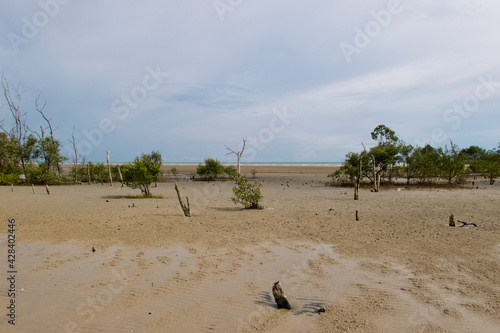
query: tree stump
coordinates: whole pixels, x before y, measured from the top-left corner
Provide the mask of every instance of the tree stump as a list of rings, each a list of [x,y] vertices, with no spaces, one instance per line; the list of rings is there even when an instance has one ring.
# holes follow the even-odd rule
[[[190,206],[189,197],[186,197],[187,203],[187,205],[185,204],[184,203],[179,189],[176,183],[175,186],[175,190],[176,190],[179,202],[182,209],[185,217],[190,217]]]
[[[455,227],[455,219],[453,214],[450,214],[449,219],[449,226],[454,227]]]
[[[274,283],[272,290],[274,298],[278,308],[282,308],[290,310],[292,308],[291,307],[283,291],[279,281],[278,281]]]

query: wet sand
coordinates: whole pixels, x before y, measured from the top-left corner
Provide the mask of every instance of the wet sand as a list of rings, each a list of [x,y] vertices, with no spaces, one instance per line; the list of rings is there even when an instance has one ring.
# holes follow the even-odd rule
[[[255,332],[497,332],[500,325],[500,233],[498,217],[499,186],[480,182],[479,189],[440,189],[410,190],[403,187],[374,193],[362,188],[359,201],[354,201],[352,189],[325,186],[332,168],[257,166],[257,179],[263,182],[264,210],[245,210],[231,202],[233,181],[204,182],[187,181],[196,166],[176,166],[180,173],[177,182],[184,196],[190,196],[193,217],[184,218],[171,182],[158,183],[152,194],[164,195],[165,199],[122,199],[126,195],[140,194],[138,190],[98,184],[52,187],[49,196],[41,186],[34,195],[29,187],[0,187],[0,211],[5,225],[0,231],[1,249],[7,258],[7,219],[16,218],[16,326],[9,325],[5,314],[0,322],[0,332]],[[276,309],[271,290],[272,284],[280,280],[293,308],[289,311]],[[9,302],[6,260],[0,274],[0,301],[6,315]],[[451,212],[460,220],[478,223],[478,227],[448,227],[448,216]],[[355,221],[355,210],[359,211],[360,221]],[[322,306],[327,312],[316,313]]]

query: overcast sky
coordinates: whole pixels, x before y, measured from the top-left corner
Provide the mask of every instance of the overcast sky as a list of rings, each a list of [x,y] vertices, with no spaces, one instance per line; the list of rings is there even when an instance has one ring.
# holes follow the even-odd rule
[[[246,162],[326,162],[343,161],[346,152],[362,150],[361,141],[368,147],[374,145],[369,134],[378,124],[386,124],[406,142],[416,145],[444,146],[451,139],[461,147],[476,145],[489,149],[497,147],[500,140],[500,3],[496,0],[473,1],[459,0],[351,0],[264,0],[72,1],[64,0],[14,1],[0,0],[0,70],[11,83],[20,84],[23,90],[22,105],[33,129],[43,123],[34,108],[34,99],[39,93],[46,104],[45,112],[57,128],[55,135],[64,144],[63,153],[70,157],[70,138],[74,126],[80,152],[89,161],[104,161],[108,149],[114,162],[130,161],[142,152],[161,151],[165,162],[198,162],[209,157],[231,162],[235,156],[226,156],[225,144],[236,150],[243,139],[247,139]],[[12,123],[5,105],[0,111],[5,126]]]

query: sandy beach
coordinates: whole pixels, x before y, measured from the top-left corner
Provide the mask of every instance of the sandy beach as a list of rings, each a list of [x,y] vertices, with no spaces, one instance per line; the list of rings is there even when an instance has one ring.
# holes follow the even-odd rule
[[[160,183],[151,192],[163,199],[125,199],[125,195],[138,195],[141,191],[123,187],[120,183],[62,186],[52,186],[48,196],[43,187],[35,187],[36,195],[29,186],[0,186],[1,247],[4,259],[0,269],[0,303],[4,313],[0,322],[0,332],[351,332],[497,332],[500,325],[500,234],[499,211],[500,181],[491,187],[486,180],[476,181],[474,188],[452,189],[411,189],[401,186],[375,193],[366,188],[360,189],[360,201],[353,200],[353,189],[327,186],[332,167],[294,166],[242,166],[245,174],[257,168],[257,180],[262,181],[263,210],[246,210],[231,202],[233,181],[202,182],[189,180],[196,166],[178,165],[179,179]],[[8,219],[15,219],[15,326],[8,323],[9,290],[8,243]],[[292,306],[291,310],[277,309],[271,291],[275,281],[280,281]],[[184,218],[174,188],[176,181],[184,197],[189,195],[193,217]],[[476,223],[478,227],[447,226],[450,212],[459,220]],[[354,218],[358,209],[359,221]]]

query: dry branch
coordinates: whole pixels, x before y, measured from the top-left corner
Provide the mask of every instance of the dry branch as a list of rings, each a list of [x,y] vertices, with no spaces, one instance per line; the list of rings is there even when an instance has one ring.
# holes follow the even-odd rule
[[[176,183],[175,186],[175,190],[176,190],[179,202],[182,209],[185,217],[190,217],[190,206],[189,197],[186,197],[187,203],[187,205],[185,204],[184,203],[179,189]]]
[[[477,224],[475,223],[462,221],[457,219],[456,222],[462,223],[463,224],[459,227],[470,226],[477,227]]]

